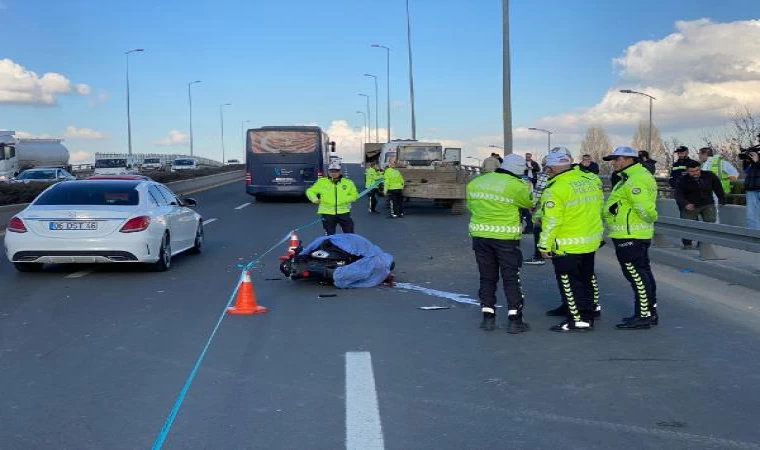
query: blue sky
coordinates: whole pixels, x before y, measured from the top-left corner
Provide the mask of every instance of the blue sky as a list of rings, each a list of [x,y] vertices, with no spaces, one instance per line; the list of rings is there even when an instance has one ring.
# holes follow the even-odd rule
[[[90,0],[0,0],[4,36],[0,42],[0,56],[40,76],[51,71],[90,87],[88,95],[58,95],[54,106],[0,101],[0,129],[22,130],[35,135],[62,136],[67,127],[93,130],[104,135],[103,139],[68,138],[66,143],[72,151],[126,151],[126,131],[123,51],[142,46],[147,52],[131,56],[133,146],[136,152],[186,152],[187,144],[172,147],[155,145],[172,131],[188,132],[187,81],[203,80],[193,88],[195,147],[198,154],[219,158],[219,103],[232,102],[226,113],[226,142],[229,157],[242,157],[240,130],[242,120],[251,120],[253,125],[316,123],[327,128],[338,119],[359,127],[362,118],[354,112],[365,107],[357,92],[375,93],[370,79],[361,76],[366,72],[380,74],[380,126],[385,127],[385,52],[369,46],[377,42],[391,47],[391,88],[394,137],[409,137],[406,29],[403,0],[291,0],[287,1],[215,0],[105,2]],[[594,0],[511,0],[513,114],[515,127],[527,127],[598,104],[608,91],[626,78],[611,62],[631,46],[645,40],[659,41],[676,31],[675,22],[707,18],[718,24],[757,18],[757,0],[643,0],[623,6],[621,2]],[[483,145],[487,136],[498,136],[501,128],[501,1],[412,0],[412,13],[418,136],[458,141],[468,145]],[[647,77],[632,80],[633,84],[662,87]],[[617,124],[614,131],[631,136],[635,121],[627,134],[624,124]],[[669,127],[676,132],[686,126],[675,121]],[[564,130],[570,135],[584,132],[584,128]],[[520,145],[528,147],[534,144],[529,139]]]

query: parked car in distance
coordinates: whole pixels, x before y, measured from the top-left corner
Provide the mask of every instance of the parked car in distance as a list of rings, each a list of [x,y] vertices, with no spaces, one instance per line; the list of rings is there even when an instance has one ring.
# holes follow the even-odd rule
[[[228,161],[227,159],[226,165],[238,165],[243,164],[237,159],[229,159]]]
[[[94,176],[87,177],[86,180],[139,180],[154,181],[150,177],[143,175],[92,175]]]
[[[181,171],[186,170],[194,170],[198,169],[198,165],[196,160],[191,158],[179,158],[174,160],[171,168],[171,172]]]
[[[145,180],[80,180],[52,185],[36,198],[32,204],[10,219],[6,232],[5,245],[6,256],[20,272],[36,272],[42,270],[44,264],[68,263],[144,263],[156,271],[165,271],[171,267],[173,257],[183,252],[200,253],[204,243],[203,218],[193,209],[197,204],[196,200],[179,198],[163,184]]]
[[[149,171],[162,170],[164,167],[162,163],[160,158],[155,158],[151,157],[149,158],[145,158],[142,162],[141,169],[144,171]]]
[[[61,168],[35,168],[26,170],[21,173],[10,181],[13,183],[52,183],[62,181],[69,181],[76,180],[76,177],[66,170]]]

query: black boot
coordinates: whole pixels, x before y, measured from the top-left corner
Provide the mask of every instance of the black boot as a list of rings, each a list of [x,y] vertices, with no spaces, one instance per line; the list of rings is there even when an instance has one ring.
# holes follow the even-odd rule
[[[601,306],[597,305],[596,305],[594,310],[593,313],[593,317],[594,319],[598,319],[601,318]]]
[[[522,314],[512,315],[508,317],[508,321],[507,332],[510,334],[519,334],[530,330],[530,325],[523,321]]]
[[[650,329],[652,324],[652,319],[649,317],[635,317],[630,320],[624,321],[621,323],[616,325],[616,328],[620,330],[629,330],[646,329]]]
[[[650,322],[651,326],[657,326],[659,323],[659,318],[657,314],[653,314],[650,318]],[[623,322],[629,322],[638,319],[638,317],[634,315],[635,316],[626,317],[624,317],[620,320]]]
[[[496,318],[495,314],[489,313],[483,313],[483,319],[481,323],[480,328],[485,331],[492,331],[496,329]]]
[[[546,313],[547,316],[558,317],[566,317],[567,315],[567,310],[565,306],[561,305],[555,309],[549,310]]]

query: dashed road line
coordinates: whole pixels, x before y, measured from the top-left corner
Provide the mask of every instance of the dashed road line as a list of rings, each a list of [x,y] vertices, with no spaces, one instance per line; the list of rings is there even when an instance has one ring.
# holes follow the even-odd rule
[[[240,210],[247,207],[248,206],[252,205],[251,204],[250,202],[246,203],[245,203],[234,208],[236,210]]]
[[[205,220],[203,223],[203,225],[207,225],[214,222],[218,220],[218,218],[212,218]]]
[[[384,449],[384,442],[371,356],[370,352],[347,352],[346,356],[346,446],[346,450],[363,449]]]

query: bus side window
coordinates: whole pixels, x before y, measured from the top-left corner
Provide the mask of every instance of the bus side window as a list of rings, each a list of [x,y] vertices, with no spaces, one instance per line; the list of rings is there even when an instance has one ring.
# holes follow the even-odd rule
[[[2,161],[6,159],[6,150],[7,148],[5,144],[0,144],[0,161]]]

